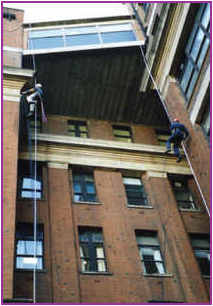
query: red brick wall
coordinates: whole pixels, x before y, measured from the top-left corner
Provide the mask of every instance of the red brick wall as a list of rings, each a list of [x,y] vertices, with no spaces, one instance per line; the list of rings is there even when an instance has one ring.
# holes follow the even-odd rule
[[[20,10],[16,10],[7,8],[6,11],[7,11],[16,15],[16,19],[14,20],[9,21],[8,19],[4,18],[3,19],[3,46],[5,46],[15,48],[23,48],[23,23],[24,11]],[[3,54],[3,64],[6,66],[21,67],[21,53],[13,51],[4,51]]]
[[[189,116],[184,104],[184,99],[182,94],[176,83],[171,82],[169,86],[167,95],[166,100],[167,107],[170,114],[172,118],[177,118],[188,128],[190,135],[190,139],[187,141],[186,146],[187,152],[191,163],[198,180],[204,196],[206,200],[208,206],[210,209],[210,149],[208,143],[203,134],[200,128],[196,126],[192,126]]]
[[[4,176],[3,185],[3,226],[4,230],[3,261],[3,290],[4,298],[12,298],[13,292],[13,271],[14,249],[15,216],[16,206],[16,196],[17,174],[17,167],[18,145],[18,129],[19,107],[19,103],[15,102],[4,101],[3,112],[3,178]]]
[[[157,178],[149,177],[145,174],[142,176],[152,209],[148,209],[127,207],[127,200],[120,172],[109,170],[96,169],[94,173],[99,204],[94,205],[74,203],[72,196],[72,177],[66,169],[48,168],[46,180],[48,179],[48,188],[45,192],[45,201],[39,201],[38,222],[45,224],[45,272],[38,274],[39,280],[38,292],[39,296],[39,302],[51,301],[57,303],[121,303],[145,303],[151,300],[164,300],[179,301],[191,303],[208,302],[208,290],[205,286],[200,274],[199,269],[189,242],[187,232],[208,232],[206,217],[203,212],[191,213],[180,213],[169,182],[166,178]],[[80,273],[80,263],[78,233],[78,226],[102,227],[103,233],[105,250],[109,275],[87,275]],[[157,231],[167,271],[171,275],[167,277],[144,277],[134,231],[138,230],[153,230]],[[32,204],[23,201],[18,203],[17,218],[20,222],[32,222]],[[30,287],[30,274],[17,272],[16,276],[18,297],[21,297],[24,288]],[[32,288],[28,288],[28,294],[24,297],[30,297]]]
[[[92,139],[115,140],[115,138],[113,134],[112,123],[107,121],[90,119],[91,120],[84,120],[87,121],[88,131],[88,137]],[[155,145],[159,145],[156,134],[154,128],[141,125],[135,125],[130,125],[132,131],[133,137],[133,142],[135,143]],[[49,116],[47,123],[43,123],[42,132],[45,133],[49,133],[61,135],[69,135],[67,126],[67,122],[70,118],[69,117]],[[84,119],[73,118],[73,120],[83,120]]]

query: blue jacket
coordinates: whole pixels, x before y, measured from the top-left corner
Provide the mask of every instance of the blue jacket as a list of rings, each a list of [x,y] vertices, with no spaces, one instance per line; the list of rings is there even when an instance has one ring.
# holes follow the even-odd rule
[[[182,124],[177,122],[173,122],[170,127],[171,130],[173,135],[175,135],[182,138],[186,138],[189,134],[189,133],[186,127]]]

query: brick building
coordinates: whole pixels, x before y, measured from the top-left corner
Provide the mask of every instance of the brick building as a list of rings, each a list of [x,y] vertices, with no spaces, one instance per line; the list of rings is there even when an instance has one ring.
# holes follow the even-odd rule
[[[122,16],[58,22],[44,22],[31,25],[23,23],[24,11],[4,8],[3,13],[4,47],[3,88],[3,164],[4,168],[3,193],[4,198],[3,219],[4,244],[3,249],[3,299],[5,303],[15,302],[82,303],[102,304],[117,303],[123,304],[162,303],[210,303],[210,250],[209,225],[210,191],[209,187],[210,171],[210,11],[210,3],[164,3],[136,3],[128,4],[129,14]],[[48,121],[28,119],[28,133],[32,140],[21,134],[20,89],[31,80],[36,67],[38,81],[43,84],[45,105]],[[178,165],[173,154],[165,154],[165,143],[169,130],[169,122],[156,88],[164,99],[171,118],[178,117],[188,128],[191,137],[185,144],[190,164],[185,157]],[[142,56],[143,51],[157,86],[153,84]],[[34,239],[35,202],[37,207],[36,243]],[[36,172],[36,179],[32,179],[32,165]],[[36,267],[33,249],[36,244]],[[37,148],[35,153],[35,128]]]

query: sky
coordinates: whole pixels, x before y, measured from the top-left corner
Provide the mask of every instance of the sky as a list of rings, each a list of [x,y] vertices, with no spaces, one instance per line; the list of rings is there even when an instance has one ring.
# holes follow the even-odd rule
[[[4,1],[2,6],[12,8],[21,9],[25,11],[24,18],[24,23],[29,23],[45,21],[65,20],[72,19],[90,18],[95,17],[113,16],[124,15],[128,15],[128,10],[126,5],[121,3],[60,3],[40,3],[36,1],[33,3],[29,3],[28,4],[26,0],[25,3],[11,2]]]

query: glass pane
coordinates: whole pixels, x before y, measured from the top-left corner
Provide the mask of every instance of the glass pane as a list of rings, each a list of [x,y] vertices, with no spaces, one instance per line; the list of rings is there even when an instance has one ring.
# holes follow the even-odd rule
[[[193,69],[193,63],[192,65],[191,61],[188,61],[187,65],[186,65],[184,73],[182,77],[180,85],[181,85],[181,87],[183,90],[185,92],[188,85],[188,83],[190,79]]]
[[[18,257],[20,256],[16,257],[16,268],[19,269],[34,269],[34,268],[36,264],[36,269],[43,269],[43,262],[42,258],[38,257],[37,258],[31,257]]]
[[[32,38],[38,38],[52,36],[62,36],[63,34],[63,30],[62,28],[58,28],[58,29],[40,30],[33,31],[29,31],[29,37]]]
[[[138,243],[139,244],[144,245],[148,245],[159,246],[159,242],[157,238],[158,237],[146,236],[141,236],[138,235],[137,234],[136,239]]]
[[[95,191],[95,187],[93,181],[92,183],[90,182],[86,182],[86,192],[89,194],[95,194],[96,192]]]
[[[98,34],[85,34],[80,35],[66,36],[66,46],[75,46],[86,45],[96,45],[100,43]]]
[[[121,31],[125,31],[132,30],[132,27],[130,23],[125,23],[127,24],[118,24],[104,25],[98,26],[98,27],[101,33],[102,32],[106,32]]]
[[[90,261],[87,259],[81,259],[81,270],[84,272],[92,270],[91,269],[90,265]]]
[[[130,131],[124,130],[114,130],[114,135],[117,136],[123,136],[130,137]]]
[[[144,261],[143,264],[143,266],[145,273],[150,274],[158,274],[159,272],[155,262],[151,261]]]
[[[35,245],[34,241],[19,240],[17,244],[17,255],[34,255],[34,249]],[[36,255],[42,255],[43,249],[42,241],[36,241],[36,246],[37,250],[36,251]]]
[[[102,258],[103,260],[104,256],[104,252],[103,247],[99,247],[101,246],[97,247],[96,248],[96,257],[98,258]]]
[[[92,242],[103,242],[102,233],[100,232],[93,232],[92,235]],[[101,246],[100,246],[100,247],[104,248]]]
[[[156,262],[156,266],[159,274],[165,274],[165,269],[163,263],[159,262]]]
[[[190,53],[191,48],[194,38],[196,32],[198,27],[197,25],[198,24],[194,25],[193,29],[190,35],[186,48],[186,53]]]
[[[192,79],[191,79],[189,87],[187,91],[186,96],[188,100],[190,99],[193,92],[198,78],[199,73],[196,69],[196,71],[194,71]]]
[[[116,43],[130,41],[135,41],[136,39],[133,32],[131,31],[126,31],[122,32],[111,32],[103,33],[101,34],[103,41],[103,43]]]
[[[94,26],[90,26],[86,27],[76,27],[64,28],[64,31],[65,35],[75,35],[80,34],[91,33],[95,33],[97,32],[97,28]]]
[[[105,260],[99,259],[97,261],[97,270],[100,272],[105,272],[106,271],[106,267]]]
[[[202,49],[199,56],[198,61],[198,66],[200,69],[202,65],[208,50],[210,41],[209,38],[206,38],[204,43],[202,47]]]
[[[116,137],[115,140],[118,141],[131,143],[132,141],[132,139],[130,138],[126,138],[122,137],[124,138],[120,137]]]
[[[189,201],[190,199],[190,193],[187,191],[175,191],[175,196],[178,201],[180,200],[181,202],[181,200],[185,201]]]
[[[85,126],[79,126],[80,131],[85,132],[87,132],[87,127]]]
[[[21,197],[24,198],[34,198],[35,192],[33,191],[22,191],[21,193]],[[41,192],[36,192],[36,197],[37,199],[41,199]]]
[[[79,237],[80,241],[83,242],[88,242],[89,240],[89,233],[85,231],[86,232],[80,232]]]
[[[80,201],[84,201],[83,195],[79,194],[75,194],[74,197],[74,201],[79,202]]]
[[[84,178],[85,176],[85,181],[88,182],[94,182],[93,175],[85,175]]]
[[[204,38],[204,33],[200,27],[195,37],[195,39],[192,46],[191,55],[194,61],[196,62],[196,61],[201,45]]]
[[[75,180],[73,186],[74,184],[73,188],[74,186],[74,192],[77,193],[81,193],[81,186],[80,182],[75,182]]]
[[[75,137],[75,135],[76,137],[75,132],[72,132],[68,131],[70,136]]]
[[[136,178],[132,178],[124,177],[123,179],[123,183],[129,185],[141,185],[141,180]]]
[[[88,245],[84,244],[81,244],[80,249],[80,256],[83,257],[84,257],[88,258],[89,256],[89,254]]]
[[[196,252],[195,254],[201,271],[202,275],[208,275],[209,277],[210,273],[210,260],[208,254],[205,254],[200,251],[197,251],[197,254]],[[199,255],[198,252],[200,253]]]
[[[55,48],[64,47],[64,41],[62,36],[58,36],[54,37],[38,38],[30,39],[28,42],[28,48],[33,50],[34,49],[42,49]]]
[[[22,188],[25,189],[32,189],[36,188],[37,190],[41,190],[41,182],[39,181],[35,181],[34,179],[28,178],[23,178],[23,183]]]
[[[201,22],[205,29],[208,27],[210,20],[210,4],[206,4],[206,7],[204,11],[203,15],[201,19]]]
[[[96,196],[95,194],[87,194],[86,199],[85,200],[89,202],[96,202],[97,201]]]

